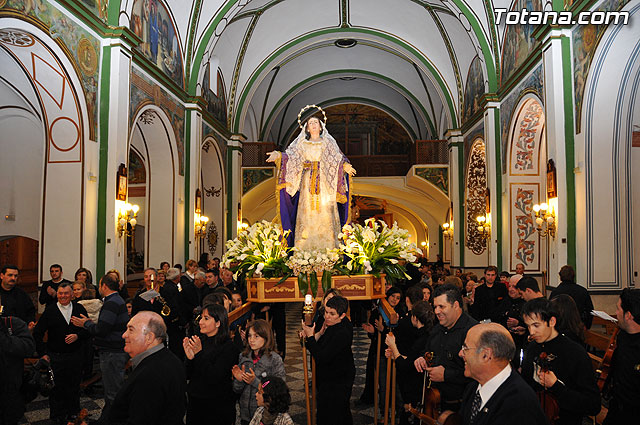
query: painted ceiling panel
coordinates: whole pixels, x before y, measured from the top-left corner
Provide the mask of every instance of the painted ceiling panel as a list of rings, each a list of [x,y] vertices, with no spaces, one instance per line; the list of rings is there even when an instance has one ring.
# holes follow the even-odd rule
[[[267,10],[259,19],[247,48],[238,83],[238,88],[243,88],[258,66],[269,56],[281,46],[305,33],[321,28],[334,27],[339,24],[338,8],[327,8],[324,2],[285,1]]]
[[[335,78],[337,71],[345,71],[339,75],[348,76],[360,76],[369,75],[374,78],[374,74],[378,74],[382,77],[375,77],[381,80],[388,79],[387,84],[392,85],[405,92],[408,97],[412,97],[420,104],[424,106],[424,114],[429,115],[431,111],[430,102],[422,81],[423,79],[429,90],[432,101],[436,105],[441,105],[440,93],[424,74],[420,75],[412,64],[394,54],[373,45],[367,45],[361,42],[355,47],[348,49],[340,49],[331,44],[325,44],[293,59],[282,66],[274,82],[270,92],[265,115],[270,116],[274,108],[281,109],[285,107],[287,100],[306,87],[315,83],[313,80],[301,85],[304,80],[315,76],[319,79]],[[254,96],[254,109],[259,109],[264,101],[263,97]],[[272,83],[270,78],[265,78],[261,83],[261,93],[266,92],[265,87]],[[315,99],[307,99],[306,103],[314,103]],[[349,70],[359,70],[362,72],[354,72]],[[294,90],[291,94],[287,95],[290,90]]]
[[[227,94],[227,99],[230,91],[235,65],[238,58],[238,53],[241,47],[243,39],[251,20],[250,18],[246,18],[234,22],[226,28],[221,37],[217,39],[217,42],[213,50],[213,54],[219,59],[219,66],[223,74],[225,82],[225,90]],[[207,61],[203,61],[204,66]]]
[[[386,106],[386,111],[392,111],[403,118],[413,131],[417,133],[417,127],[409,106],[405,99],[395,91],[380,83],[366,79],[359,78],[352,81],[345,81],[338,79],[333,79],[316,84],[306,89],[292,101],[285,115],[284,110],[280,112],[273,125],[270,132],[271,141],[277,141],[280,125],[284,115],[284,120],[280,134],[281,138],[286,136],[288,130],[294,129],[293,134],[297,133],[297,115],[301,108],[308,104],[308,99],[314,99],[315,104],[322,104],[333,99],[329,104],[354,103],[361,103],[353,100],[342,100],[348,92],[348,98],[366,98]],[[420,127],[423,135],[425,127]]]
[[[468,8],[476,18],[476,19],[481,25],[484,36],[490,44],[492,43],[490,29],[490,22],[485,5],[490,0],[464,0]],[[465,17],[459,15],[462,15],[456,6],[456,15],[459,16],[465,27],[469,30],[470,26]],[[490,2],[494,4],[505,0],[495,0]],[[493,20],[495,18],[495,14],[492,19]],[[477,38],[475,42],[477,45]]]
[[[354,25],[377,28],[396,35],[422,52],[438,69],[452,93],[455,93],[456,82],[448,52],[435,23],[425,8],[409,1],[403,2],[403,7],[398,7],[396,3],[383,0],[352,0],[350,4],[350,21]],[[454,100],[457,105],[457,96],[454,95]]]
[[[222,11],[222,7],[228,3],[228,0],[202,0],[198,21],[196,29],[196,34],[194,46],[194,53],[203,40],[203,36],[207,29],[212,23],[217,16]],[[217,28],[221,30],[214,33],[215,36],[219,36],[222,30],[228,22],[229,17],[234,15],[242,7],[238,4],[235,4],[225,15],[226,19],[222,19]],[[247,2],[245,1],[240,1],[244,6]],[[215,38],[212,38],[211,43],[215,43]]]

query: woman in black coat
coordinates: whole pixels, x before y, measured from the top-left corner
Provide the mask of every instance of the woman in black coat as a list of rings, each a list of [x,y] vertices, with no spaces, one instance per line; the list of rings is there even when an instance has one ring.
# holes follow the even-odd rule
[[[186,370],[189,381],[187,390],[188,400],[186,423],[190,424],[213,423],[223,425],[234,424],[236,414],[234,393],[232,387],[232,367],[237,364],[239,352],[229,335],[228,315],[226,309],[220,305],[209,304],[203,307],[201,318],[199,322],[202,340],[197,336],[183,339],[183,345],[187,361]]]

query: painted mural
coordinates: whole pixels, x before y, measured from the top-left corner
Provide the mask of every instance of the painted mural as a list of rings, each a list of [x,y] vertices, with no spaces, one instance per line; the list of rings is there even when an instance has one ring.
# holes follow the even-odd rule
[[[544,112],[541,105],[537,102],[527,102],[519,116],[519,121],[514,131],[511,155],[510,173],[520,175],[539,175],[539,145],[544,123]]]
[[[223,158],[226,158],[226,143],[224,139],[218,135],[215,131],[207,122],[203,120],[202,123],[202,134],[203,140],[210,136],[214,138]]]
[[[142,39],[142,43],[136,48],[180,87],[184,87],[183,68],[181,48],[174,24],[162,0],[136,0],[132,8],[131,30]]]
[[[448,171],[448,167],[420,167],[415,169],[415,175],[422,178],[435,186],[447,196],[448,196]]]
[[[207,65],[202,83],[202,93],[204,98],[207,102],[207,111],[220,123],[225,127],[227,124],[227,108],[223,77],[220,69],[217,70],[217,74],[216,83],[217,81],[216,94],[211,90],[210,83],[210,67]]]
[[[485,251],[487,244],[478,231],[476,217],[486,215],[487,195],[486,147],[483,139],[479,138],[473,141],[467,167],[465,184],[466,188],[465,200],[465,246],[469,249],[476,255],[480,255]]]
[[[134,67],[132,67],[130,93],[130,105],[129,116],[130,128],[132,128],[135,116],[140,108],[147,104],[153,104],[159,107],[166,113],[170,120],[174,131],[177,148],[179,168],[179,175],[184,176],[184,125],[185,111],[183,105],[159,85],[142,74]]]
[[[242,172],[243,184],[243,195],[249,192],[253,188],[264,181],[274,176],[274,167],[267,167],[265,168],[243,168]]]
[[[544,98],[543,93],[543,68],[540,64],[528,77],[515,88],[510,93],[502,102],[500,107],[501,131],[501,140],[502,170],[503,174],[507,172],[507,165],[509,134],[508,134],[514,109],[523,95],[530,92],[536,94],[541,103]]]
[[[511,195],[510,212],[510,221],[516,230],[511,232],[511,241],[510,252],[512,253],[510,261],[510,270],[515,270],[516,264],[521,263],[525,265],[525,270],[530,271],[537,271],[540,269],[539,258],[539,237],[535,228],[535,223],[532,214],[533,205],[538,202],[539,196],[539,183],[528,183],[530,184],[517,183],[510,186]]]
[[[82,4],[102,20],[106,22],[107,16],[107,9],[109,0],[80,0],[81,5]]]
[[[473,143],[479,138],[484,140],[484,121],[480,120],[478,125],[468,132],[464,137],[464,163],[468,164],[470,154]]]
[[[130,149],[129,153],[128,184],[146,184],[146,170],[144,162],[140,156],[132,149]]]
[[[532,35],[537,25],[525,24],[506,25],[502,50],[502,59],[501,82],[505,83],[526,60],[531,50],[537,45],[537,41]],[[515,0],[511,8],[512,11],[525,9],[529,11],[542,11],[542,4],[541,0]]]
[[[42,22],[48,28],[52,37],[61,41],[70,53],[80,72],[78,76],[82,84],[87,106],[90,133],[89,138],[95,141],[97,136],[97,112],[98,74],[98,66],[100,62],[100,44],[98,40],[46,1],[42,0],[8,0],[0,3],[0,10],[14,10]]]
[[[574,76],[574,95],[575,107],[576,131],[579,135],[581,129],[582,107],[584,92],[589,70],[597,47],[602,36],[609,25],[577,25],[573,31],[573,54]],[[629,0],[606,0],[595,10],[600,11],[615,11],[620,9],[626,5]]]
[[[485,87],[484,78],[482,70],[482,63],[477,55],[471,62],[465,86],[463,110],[463,123],[480,109],[480,102],[485,92]]]

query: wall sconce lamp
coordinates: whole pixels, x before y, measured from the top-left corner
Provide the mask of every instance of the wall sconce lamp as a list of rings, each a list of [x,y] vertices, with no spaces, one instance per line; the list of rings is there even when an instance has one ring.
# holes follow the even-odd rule
[[[541,237],[545,237],[548,235],[555,239],[556,229],[555,214],[553,209],[546,202],[541,204],[536,204],[533,206],[533,210],[536,223],[536,229]]]
[[[117,201],[118,207],[118,232],[120,237],[126,234],[130,236],[134,229],[137,223],[137,214],[139,210],[139,206],[135,204],[126,203],[121,201]],[[131,230],[128,229],[129,225],[131,226]]]
[[[454,234],[452,225],[448,222],[442,223],[443,235],[446,239],[450,239],[453,238],[453,234]]]
[[[206,226],[209,220],[210,219],[206,216],[201,215],[197,213],[196,212],[195,221],[194,219],[195,227],[195,234],[196,238],[204,238],[206,235]]]
[[[478,223],[477,229],[481,237],[486,240],[490,238],[491,231],[491,227],[490,222],[487,216],[481,215],[476,218],[476,219]]]

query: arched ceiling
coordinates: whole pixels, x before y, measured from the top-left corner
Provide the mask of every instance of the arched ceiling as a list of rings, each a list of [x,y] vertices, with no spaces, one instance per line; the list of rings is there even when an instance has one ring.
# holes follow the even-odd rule
[[[476,55],[481,59],[486,92],[496,92],[501,28],[495,27],[493,8],[510,8],[508,0],[246,0],[156,0],[165,2],[176,24],[176,29],[183,52],[187,89],[191,95],[198,95],[205,69],[210,62],[222,70],[227,100],[227,126],[230,131],[244,133],[250,141],[263,140],[272,141],[273,129],[282,125],[287,128],[294,124],[301,106],[314,103],[338,104],[342,98],[361,99],[363,103],[388,105],[423,138],[441,138],[448,128],[459,127],[463,95],[469,65]],[[333,42],[343,38],[355,39],[358,45],[347,49],[336,47]],[[129,16],[135,0],[121,0],[122,16]]]

